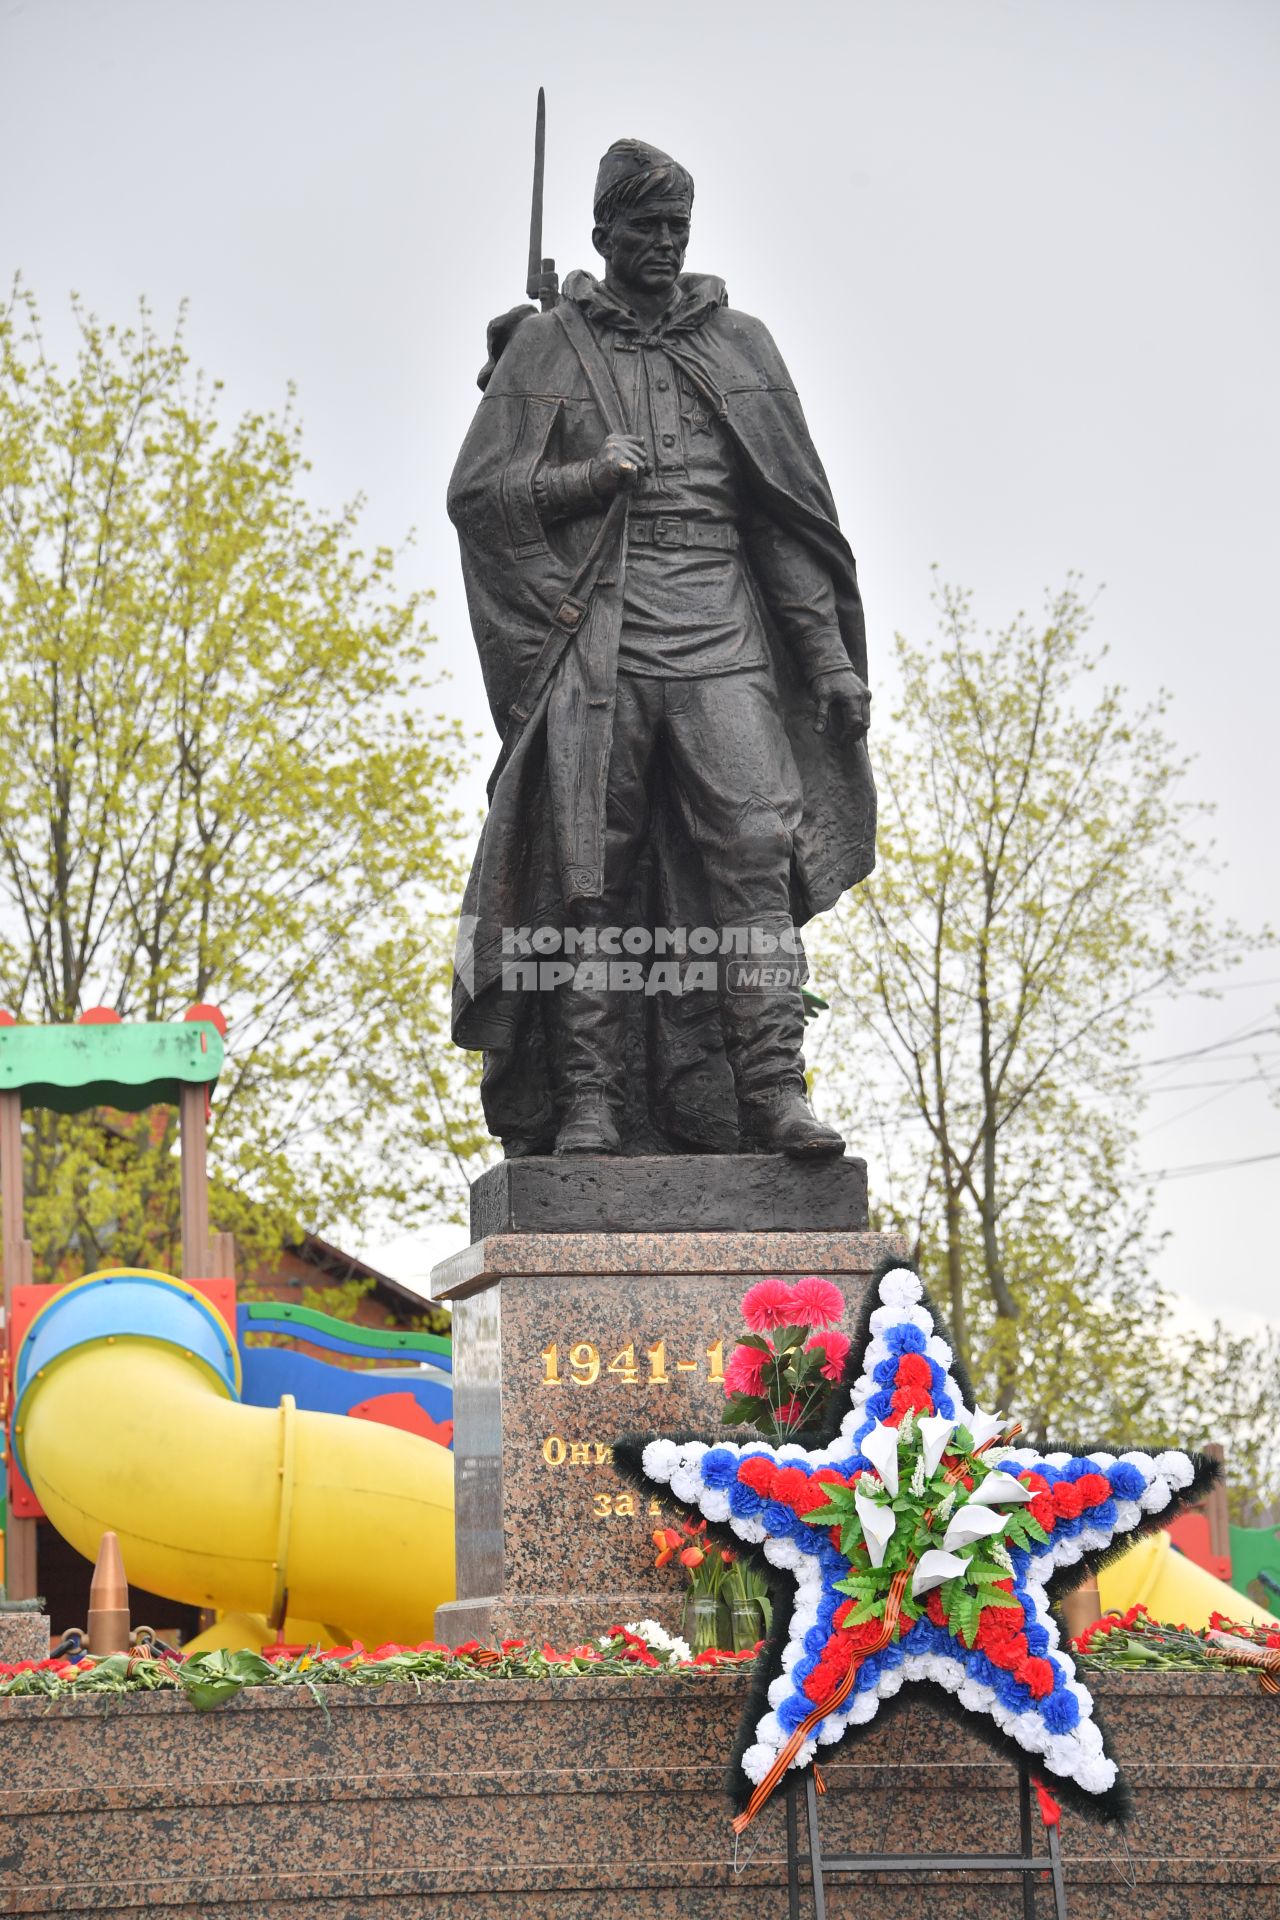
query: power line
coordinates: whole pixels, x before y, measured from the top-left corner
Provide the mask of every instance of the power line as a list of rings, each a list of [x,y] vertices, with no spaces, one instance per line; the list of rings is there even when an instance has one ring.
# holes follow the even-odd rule
[[[1280,1159],[1280,1150],[1258,1155],[1163,1169],[1151,1173],[1148,1177],[1155,1181],[1232,1169]]]
[[[1174,1064],[1218,1052],[1225,1046],[1253,1038],[1280,1034],[1280,1026],[1270,1025],[1249,1029],[1247,1022],[1245,1027],[1204,1046],[1167,1056],[1163,1056],[1137,1063],[1142,1070]]]

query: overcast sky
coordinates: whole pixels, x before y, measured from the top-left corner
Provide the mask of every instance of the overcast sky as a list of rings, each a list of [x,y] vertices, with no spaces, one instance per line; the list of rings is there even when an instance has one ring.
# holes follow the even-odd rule
[[[533,98],[543,82],[549,103],[546,247],[562,269],[590,264],[590,199],[597,157],[614,137],[637,134],[679,155],[698,181],[690,268],[722,274],[734,303],[765,318],[792,368],[860,565],[875,669],[897,629],[928,637],[930,565],[973,589],[982,619],[998,625],[1077,568],[1101,594],[1096,632],[1137,699],[1169,686],[1177,740],[1197,753],[1195,792],[1217,802],[1224,912],[1278,923],[1275,790],[1280,673],[1273,556],[1280,517],[1277,214],[1280,9],[1272,0],[937,0],[662,1],[645,5],[384,0],[0,0],[0,272],[19,270],[41,298],[57,342],[71,288],[104,318],[124,319],[144,293],[164,328],[186,297],[193,358],[225,380],[228,408],[271,407],[295,381],[319,500],[365,493],[367,537],[396,542],[417,528],[403,578],[435,588],[440,653],[455,675],[448,702],[489,737],[443,488],[473,408],[486,319],[523,296]],[[1217,1002],[1167,1005],[1149,1053],[1159,1059],[1268,1027],[1217,1054],[1155,1069],[1144,1151],[1152,1169],[1172,1169],[1280,1152],[1280,1116],[1255,1073],[1280,1059],[1274,953]],[[1267,1312],[1275,1299],[1278,1160],[1162,1181],[1163,1279],[1215,1310]],[[370,1250],[411,1280],[458,1234]]]

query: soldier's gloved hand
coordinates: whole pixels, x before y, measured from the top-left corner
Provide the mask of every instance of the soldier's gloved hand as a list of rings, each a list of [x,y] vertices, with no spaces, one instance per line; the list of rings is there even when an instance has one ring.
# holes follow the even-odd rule
[[[854,739],[862,737],[869,729],[871,693],[850,664],[814,676],[809,685],[815,701],[814,732],[826,732],[832,710],[843,713]]]
[[[592,459],[590,465],[590,478],[593,489],[601,498],[612,499],[618,491],[633,486],[648,468],[648,455],[644,441],[637,436],[610,434]]]

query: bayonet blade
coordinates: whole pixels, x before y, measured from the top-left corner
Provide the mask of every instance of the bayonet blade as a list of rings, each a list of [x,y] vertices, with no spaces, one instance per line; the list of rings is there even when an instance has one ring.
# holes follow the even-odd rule
[[[543,202],[545,155],[545,90],[540,87],[538,91],[535,130],[535,147],[528,269],[527,296],[534,300],[541,300],[544,288],[542,248]]]

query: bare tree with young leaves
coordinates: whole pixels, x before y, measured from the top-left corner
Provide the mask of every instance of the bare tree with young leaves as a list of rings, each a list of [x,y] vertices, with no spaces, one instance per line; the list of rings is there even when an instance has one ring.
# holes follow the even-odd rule
[[[1202,986],[1237,961],[1253,942],[1217,913],[1205,888],[1213,860],[1202,836],[1205,809],[1185,793],[1186,763],[1166,737],[1164,694],[1139,707],[1101,677],[1101,655],[1088,647],[1089,609],[1071,581],[1037,624],[1021,616],[1000,634],[979,636],[967,594],[943,587],[938,596],[941,642],[928,650],[897,639],[902,700],[876,745],[881,809],[877,872],[830,916],[812,947],[817,978],[832,1007],[811,1048],[818,1076],[857,1137],[874,1147],[885,1212],[907,1230],[949,1313],[956,1345],[988,1392],[1027,1411],[1036,1427],[1119,1427],[1142,1407],[1137,1378],[1124,1356],[1161,1301],[1148,1282],[1150,1190],[1136,1167],[1134,1146],[1140,1098],[1137,1049],[1158,994]]]
[[[301,1222],[364,1225],[373,1215],[407,1222],[455,1204],[485,1147],[446,1051],[450,921],[461,886],[463,839],[455,792],[470,758],[458,728],[435,711],[423,595],[398,591],[393,553],[358,546],[359,502],[333,515],[307,502],[301,430],[290,412],[222,420],[220,386],[192,374],[181,332],[161,340],[144,310],[135,328],[104,326],[78,308],[79,352],[65,371],[47,354],[33,300],[19,289],[0,315],[0,966],[0,1000],[22,1020],[65,1021],[102,1002],[127,1019],[169,1020],[194,1001],[218,1001],[231,1020],[229,1063],[214,1104],[211,1140],[217,1219],[263,1257]],[[29,1229],[43,1274],[112,1257],[163,1266],[172,1260],[178,1227],[172,1127],[101,1115],[34,1126]]]

